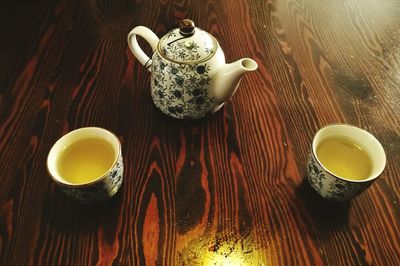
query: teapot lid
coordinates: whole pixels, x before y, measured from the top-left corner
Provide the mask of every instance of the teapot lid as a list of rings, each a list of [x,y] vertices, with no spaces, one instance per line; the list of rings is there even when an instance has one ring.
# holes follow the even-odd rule
[[[218,47],[218,42],[212,35],[199,28],[195,27],[194,22],[188,19],[185,19],[180,22],[179,27],[171,30],[161,38],[158,44],[158,50],[161,56],[170,61],[187,64],[200,63],[207,61],[214,55]]]

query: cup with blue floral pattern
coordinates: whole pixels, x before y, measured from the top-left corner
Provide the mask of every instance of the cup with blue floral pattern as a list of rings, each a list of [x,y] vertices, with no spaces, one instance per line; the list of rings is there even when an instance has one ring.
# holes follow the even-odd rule
[[[118,138],[111,132],[105,129],[97,127],[84,127],[72,131],[60,138],[53,146],[48,154],[47,163],[47,169],[51,177],[60,188],[63,191],[69,196],[79,202],[85,204],[93,204],[101,202],[115,195],[121,186],[123,179],[123,164],[121,144]]]
[[[324,127],[319,130],[313,138],[312,147],[307,167],[307,171],[308,181],[315,191],[324,198],[334,201],[347,201],[357,196],[367,189],[382,173],[386,165],[386,156],[383,148],[380,142],[370,133],[360,128],[346,124],[333,124]]]

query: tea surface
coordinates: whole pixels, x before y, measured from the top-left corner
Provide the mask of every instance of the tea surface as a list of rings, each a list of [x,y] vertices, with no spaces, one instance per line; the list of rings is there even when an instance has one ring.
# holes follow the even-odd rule
[[[113,147],[110,144],[103,140],[98,138],[88,138],[76,142],[66,146],[58,157],[57,164],[57,168],[58,172],[63,179],[71,183],[77,184],[88,183],[102,176],[111,168],[115,158]]]
[[[316,151],[318,159],[323,165],[323,166],[336,175],[347,179],[358,180],[367,179],[371,173],[372,169],[372,162],[367,152],[357,144],[348,139],[341,137],[333,137],[325,140],[318,146]]]

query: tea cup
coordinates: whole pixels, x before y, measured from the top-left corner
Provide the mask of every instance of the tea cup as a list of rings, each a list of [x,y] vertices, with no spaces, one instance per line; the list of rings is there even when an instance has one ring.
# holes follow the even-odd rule
[[[112,133],[105,129],[97,127],[84,127],[72,131],[61,137],[51,148],[47,158],[47,169],[51,177],[58,186],[69,196],[79,202],[85,204],[91,204],[98,203],[112,197],[120,189],[123,179],[123,164],[121,144],[117,137]]]
[[[344,201],[352,199],[367,189],[382,173],[386,164],[386,156],[383,148],[380,142],[370,133],[360,128],[346,124],[333,124],[321,128],[315,135],[313,139],[311,151],[307,167],[307,172],[308,180],[312,188],[320,195],[324,198],[335,201]],[[364,165],[368,166],[368,173],[361,178],[353,179],[355,178],[343,175],[343,171],[338,174],[333,168],[329,168],[327,162],[322,162],[321,158],[322,154],[317,152],[320,146],[328,140],[334,139],[343,140],[355,146],[355,149],[360,149],[364,150],[368,158],[369,163]],[[349,159],[344,159],[343,150],[336,146],[327,147],[331,160],[338,160],[339,163],[343,163],[343,159],[348,161],[348,167],[355,167],[360,164],[356,157],[349,157]],[[361,167],[361,171],[365,171],[367,167]]]

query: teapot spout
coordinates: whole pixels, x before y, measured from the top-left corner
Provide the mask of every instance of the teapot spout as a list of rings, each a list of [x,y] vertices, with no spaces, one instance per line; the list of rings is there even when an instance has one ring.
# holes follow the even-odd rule
[[[223,65],[217,72],[212,84],[213,90],[213,95],[218,102],[222,103],[226,101],[233,96],[236,91],[241,79],[243,75],[248,72],[255,71],[258,67],[257,63],[253,59],[247,58],[243,58],[232,63]]]

